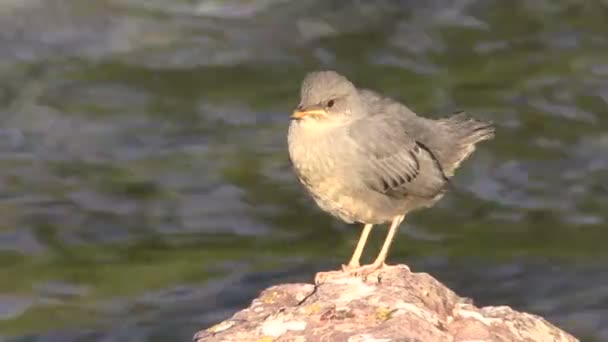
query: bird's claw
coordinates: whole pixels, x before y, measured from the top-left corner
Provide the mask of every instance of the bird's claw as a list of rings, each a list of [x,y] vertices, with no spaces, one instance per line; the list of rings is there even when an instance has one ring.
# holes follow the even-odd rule
[[[342,263],[341,268],[343,272],[347,272],[351,270],[356,269],[361,267],[359,263],[355,263],[357,264],[343,264]]]
[[[315,285],[320,285],[320,284],[328,282],[330,280],[336,279],[340,277],[344,277],[346,273],[347,272],[341,271],[329,271],[325,272],[318,272],[315,276]]]
[[[329,282],[335,280],[349,278],[354,277],[361,278],[365,278],[374,272],[380,269],[390,268],[397,267],[403,267],[399,265],[388,265],[383,262],[381,263],[376,263],[368,265],[355,267],[355,266],[346,265],[342,265],[342,270],[338,271],[319,272],[315,276],[315,284],[318,285]]]

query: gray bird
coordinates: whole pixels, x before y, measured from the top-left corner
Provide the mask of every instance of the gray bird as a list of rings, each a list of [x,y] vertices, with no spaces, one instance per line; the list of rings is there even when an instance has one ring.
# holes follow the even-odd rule
[[[475,120],[462,113],[438,120],[419,117],[403,104],[367,89],[358,89],[345,77],[333,71],[318,71],[307,74],[301,86],[300,102],[293,114],[288,133],[289,156],[296,175],[321,209],[348,223],[364,223],[361,236],[349,263],[342,266],[342,271],[323,272],[316,275],[317,283],[332,278],[349,275],[364,275],[386,266],[385,261],[398,227],[407,213],[420,208],[430,207],[443,197],[449,179],[458,167],[475,149],[475,143],[495,137],[492,123]],[[379,254],[372,264],[361,267],[359,260],[373,225],[391,222],[386,239]]]

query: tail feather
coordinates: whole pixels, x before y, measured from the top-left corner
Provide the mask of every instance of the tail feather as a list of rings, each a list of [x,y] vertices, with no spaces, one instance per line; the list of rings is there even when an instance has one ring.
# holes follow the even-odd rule
[[[451,136],[454,143],[448,157],[444,166],[444,170],[446,174],[453,175],[454,170],[457,169],[461,162],[468,158],[474,152],[476,143],[494,138],[495,134],[495,129],[493,123],[488,121],[483,121],[470,117],[464,112],[458,112],[453,116],[440,120]]]
[[[488,121],[483,121],[470,117],[464,112],[459,112],[454,115],[446,119],[442,120],[458,137],[461,143],[471,143],[473,144],[485,140],[492,139],[495,135],[495,129],[493,123]]]

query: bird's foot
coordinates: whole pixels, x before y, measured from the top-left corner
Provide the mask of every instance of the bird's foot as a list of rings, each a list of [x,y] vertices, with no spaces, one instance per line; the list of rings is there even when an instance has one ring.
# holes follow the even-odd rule
[[[342,264],[341,267],[342,271],[345,272],[356,269],[361,268],[361,266],[358,262],[356,263],[352,263],[351,261],[351,263],[344,265],[346,264]]]
[[[344,271],[340,270],[341,271],[333,271],[319,272],[315,275],[315,279],[314,280],[316,285],[318,285],[334,280],[347,278],[351,276],[351,275]]]
[[[361,265],[358,263],[352,263],[347,264],[341,264],[341,270],[322,272],[318,272],[315,276],[315,284],[319,285],[319,284],[338,279],[343,279],[357,276],[357,270],[361,268]]]
[[[338,271],[334,271],[322,272],[317,273],[315,277],[315,283],[317,285],[335,280],[356,277],[361,278],[365,278],[374,272],[381,269],[385,269],[400,268],[404,265],[388,265],[383,262],[380,262],[362,266],[356,265],[342,265],[342,270]]]

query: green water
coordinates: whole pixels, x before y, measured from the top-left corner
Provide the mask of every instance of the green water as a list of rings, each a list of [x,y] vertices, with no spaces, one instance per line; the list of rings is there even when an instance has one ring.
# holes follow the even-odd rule
[[[194,332],[226,318],[249,303],[262,288],[279,283],[312,280],[315,271],[334,268],[349,258],[361,227],[346,225],[320,211],[301,189],[289,168],[286,150],[287,119],[297,101],[299,83],[307,71],[329,68],[339,70],[357,83],[403,101],[419,113],[436,118],[461,109],[497,124],[497,139],[482,145],[457,173],[452,191],[434,208],[408,216],[389,257],[391,262],[407,263],[416,271],[428,272],[480,305],[507,305],[538,314],[587,341],[608,340],[607,197],[608,185],[608,4],[604,1],[431,1],[427,3],[412,1],[225,1],[63,0],[8,0],[0,4],[0,341],[148,341],[189,340]],[[374,230],[366,259],[372,259],[384,237],[385,227]]]

